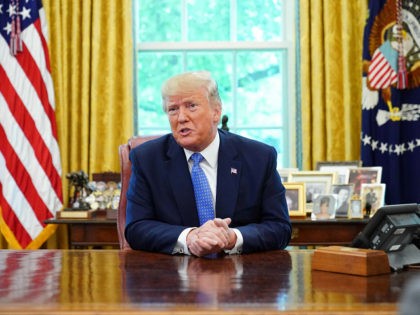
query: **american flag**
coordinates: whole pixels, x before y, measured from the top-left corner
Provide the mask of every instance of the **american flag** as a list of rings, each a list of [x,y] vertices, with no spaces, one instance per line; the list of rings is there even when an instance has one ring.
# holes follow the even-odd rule
[[[397,72],[398,72],[397,66],[398,56],[398,52],[393,48],[389,42],[385,42],[384,44],[377,49],[374,53],[369,67],[368,76],[369,82],[371,87],[375,89],[384,89],[397,82],[398,76]]]
[[[55,105],[48,50],[45,13],[40,0],[0,0],[0,197],[0,228],[10,247],[18,249],[23,248],[38,248],[55,231],[55,226],[44,225],[44,220],[53,217],[62,206],[61,164],[60,160],[55,118]]]

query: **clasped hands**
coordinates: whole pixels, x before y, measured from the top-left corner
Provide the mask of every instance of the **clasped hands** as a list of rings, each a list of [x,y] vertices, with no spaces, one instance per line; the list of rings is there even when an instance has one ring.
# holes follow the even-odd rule
[[[186,240],[188,248],[192,254],[199,257],[214,253],[217,253],[223,250],[227,250],[231,249],[235,246],[237,238],[236,233],[228,227],[231,222],[231,218],[219,219],[221,218],[217,218],[208,221],[200,227],[192,229],[188,234]]]

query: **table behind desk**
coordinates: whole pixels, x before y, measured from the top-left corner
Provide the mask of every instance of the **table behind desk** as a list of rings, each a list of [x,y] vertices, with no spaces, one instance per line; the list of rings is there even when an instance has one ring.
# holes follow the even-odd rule
[[[370,219],[337,219],[321,220],[315,221],[307,218],[305,219],[292,219],[292,237],[290,245],[299,246],[305,246],[316,245],[320,246],[337,245],[350,245],[353,240],[359,232],[361,232]]]
[[[208,259],[185,256],[174,256],[136,251],[102,250],[51,250],[23,251],[0,250],[0,314],[67,314],[71,313],[96,314],[201,314],[235,314],[240,315],[279,314],[397,314],[397,301],[404,285],[410,277],[420,275],[420,271],[413,270],[377,276],[361,277],[311,270],[312,250],[277,251],[236,256],[230,256]]]
[[[308,219],[292,219],[292,238],[290,244],[292,246],[305,246],[318,245],[322,246],[331,245],[349,245],[357,234],[362,230],[367,223],[369,219],[336,219],[321,221],[315,221]],[[104,215],[89,219],[49,219],[44,222],[48,224],[63,224],[68,226],[69,237],[69,248],[83,248],[91,246],[108,246],[119,247],[116,220],[114,219],[107,219]]]

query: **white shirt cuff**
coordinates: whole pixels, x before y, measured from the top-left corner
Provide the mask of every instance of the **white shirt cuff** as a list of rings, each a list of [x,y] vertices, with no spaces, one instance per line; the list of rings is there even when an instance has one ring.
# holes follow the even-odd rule
[[[240,254],[242,253],[243,243],[243,237],[241,233],[238,229],[233,228],[232,230],[234,231],[237,237],[236,243],[234,247],[233,248],[229,250],[225,250],[225,253],[230,255],[233,254]]]
[[[194,227],[190,228],[187,228],[183,230],[179,236],[176,244],[172,252],[172,254],[180,254],[191,255],[191,253],[190,253],[186,242],[186,238],[188,234]]]

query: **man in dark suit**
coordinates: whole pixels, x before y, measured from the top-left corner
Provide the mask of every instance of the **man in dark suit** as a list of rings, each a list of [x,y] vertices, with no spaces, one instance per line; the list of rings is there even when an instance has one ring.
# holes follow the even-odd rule
[[[344,187],[339,187],[337,192],[336,190],[338,201],[338,205],[336,211],[336,216],[339,217],[348,217],[349,207],[349,203],[350,193],[348,188]]]
[[[230,254],[251,252],[286,248],[291,236],[291,228],[285,196],[285,189],[281,182],[276,165],[277,153],[273,147],[218,129],[222,107],[216,83],[208,72],[192,72],[178,75],[167,80],[162,87],[163,106],[170,122],[172,133],[142,144],[131,151],[132,172],[127,197],[126,239],[133,249],[162,252],[169,254],[191,254],[199,256],[223,252]],[[198,152],[205,158],[199,163],[206,176],[211,193],[213,218],[208,220],[200,226],[197,205],[191,172],[194,164],[189,157]]]

